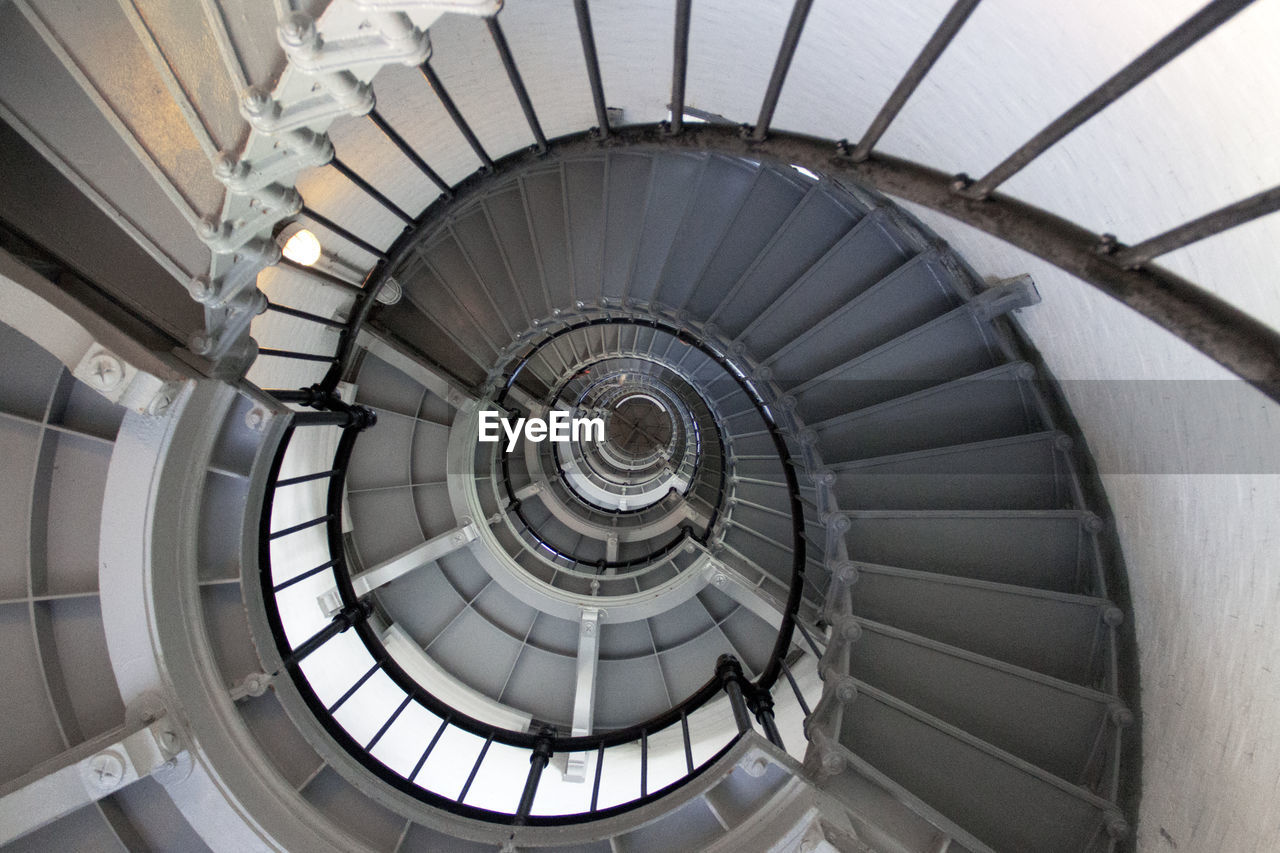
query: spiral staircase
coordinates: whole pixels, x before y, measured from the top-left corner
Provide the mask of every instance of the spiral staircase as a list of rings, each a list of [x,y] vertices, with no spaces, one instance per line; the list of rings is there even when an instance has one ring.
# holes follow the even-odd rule
[[[978,4],[956,2],[859,144],[833,143],[769,130],[811,3],[792,6],[758,119],[740,129],[683,101],[692,4],[676,2],[672,91],[665,122],[633,121],[607,103],[596,43],[618,21],[606,6],[341,1],[308,15],[285,3],[275,32],[213,3],[203,26],[242,64],[277,38],[287,62],[234,104],[183,81],[193,54],[163,47],[190,27],[134,3],[121,4],[186,122],[211,158],[222,204],[180,238],[140,216],[129,232],[162,266],[177,265],[195,236],[212,259],[186,283],[204,316],[193,336],[164,352],[181,324],[161,317],[133,350],[49,295],[0,339],[5,363],[33,365],[0,382],[0,427],[34,473],[25,522],[25,590],[3,600],[42,677],[54,728],[22,721],[29,742],[6,758],[0,827],[14,849],[550,850],[842,850],[890,853],[1092,852],[1138,849],[1137,672],[1127,580],[1112,512],[1069,404],[1021,325],[1042,299],[1030,275],[987,280],[889,191],[1020,243],[1025,220],[1054,262],[1146,312],[1267,392],[1274,332],[1222,302],[1184,330],[1194,286],[1146,262],[1203,227],[1227,227],[1275,208],[1275,190],[1240,203],[1227,219],[1132,246],[1091,242],[994,191],[1024,151],[979,180],[939,175],[870,150]],[[521,77],[520,58],[568,39],[581,43],[585,97],[554,102]],[[602,438],[479,440],[483,416],[600,418]],[[1215,1],[1143,56],[1149,74],[1248,4]],[[5,249],[44,277],[73,289],[84,269],[5,224]],[[74,38],[62,14],[25,1],[6,13],[66,55]],[[301,224],[318,232],[326,250],[314,267],[281,258],[279,244]],[[209,187],[180,169],[167,194],[180,210]],[[87,506],[105,519],[99,533],[58,537]],[[86,51],[77,82],[113,100]],[[123,122],[143,149],[164,130]],[[87,352],[56,343],[89,330]]]

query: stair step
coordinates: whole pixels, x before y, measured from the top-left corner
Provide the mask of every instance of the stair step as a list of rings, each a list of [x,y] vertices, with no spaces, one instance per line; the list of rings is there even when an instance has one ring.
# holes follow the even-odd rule
[[[851,559],[896,567],[1071,593],[1088,593],[1094,578],[1095,534],[1086,529],[1096,517],[1076,510],[1007,511],[857,511],[845,513],[851,523],[845,538]]]
[[[711,315],[725,295],[747,270],[756,256],[760,253],[811,189],[773,169],[764,169],[741,205],[697,281],[689,290],[689,297],[685,306],[694,318],[705,318]]]
[[[797,337],[766,360],[779,384],[786,388],[794,387],[896,338],[954,308],[961,303],[951,282],[951,275],[937,252],[927,252],[910,259]]]
[[[961,306],[797,387],[791,392],[797,401],[797,411],[805,420],[818,421],[854,409],[864,408],[991,368],[998,358],[982,325],[967,306]]]
[[[442,290],[448,292],[461,306],[495,351],[501,349],[511,338],[516,330],[512,325],[519,327],[526,324],[513,316],[508,324],[508,315],[501,311],[476,274],[472,261],[452,229],[446,237],[435,242],[422,253],[435,271]]]
[[[731,338],[737,337],[779,296],[825,255],[855,224],[863,214],[851,212],[845,205],[824,190],[819,183],[810,192],[722,301],[710,318]]]
[[[1089,775],[1100,733],[1108,726],[1108,709],[1118,704],[1112,696],[861,618],[863,630],[850,661],[852,676],[1065,780],[1080,783]]]
[[[716,252],[720,241],[729,230],[742,209],[745,200],[762,174],[762,170],[737,159],[711,155],[661,269],[652,296],[653,300],[672,306],[680,306],[686,303],[699,276]]]
[[[836,475],[835,492],[840,506],[846,509],[1055,509],[1068,508],[1070,468],[1063,451],[1071,440],[1059,431],[1044,432],[842,463],[830,466]]]
[[[637,248],[647,217],[654,169],[658,168],[654,158],[641,153],[614,152],[608,156],[607,185],[604,189],[604,229],[601,292],[603,296],[621,298],[629,282]]]
[[[854,615],[1079,685],[1096,685],[1101,675],[1107,632],[1103,618],[1111,603],[1104,599],[878,565],[862,564],[853,597]]]
[[[515,287],[510,267],[496,236],[487,207],[479,205],[474,209],[466,212],[453,222],[452,230],[466,259],[469,269],[487,297],[485,302],[500,314],[505,322],[504,328],[516,333],[531,325],[535,316],[526,305],[525,290]]]
[[[563,166],[567,224],[576,300],[594,302],[600,300],[605,254],[605,223],[608,212],[608,199],[603,191],[608,175],[609,157],[583,157],[564,161]]]
[[[708,155],[657,157],[648,192],[647,212],[639,238],[627,286],[621,297],[647,301],[652,298],[674,243],[682,228],[694,226],[686,222],[687,211],[693,206],[695,192],[700,192],[713,158]],[[700,221],[694,230],[704,226]]]
[[[882,210],[874,210],[859,221],[772,304],[763,310],[742,333],[741,340],[761,360],[771,355],[791,340],[799,336],[907,261],[913,251]]]
[[[865,683],[858,683],[858,696],[845,710],[840,742],[854,754],[996,850],[1047,853],[1080,853],[1105,833],[1106,818],[1117,812],[1111,803],[1038,768]]]
[[[525,195],[518,186],[505,188],[486,198],[484,202],[495,237],[504,257],[515,287],[534,318],[543,318],[550,316],[553,307],[543,278],[538,249],[534,244]]]
[[[566,309],[572,306],[574,299],[574,274],[569,245],[568,216],[566,205],[563,169],[557,168],[525,174],[521,179],[533,242],[552,308]]]
[[[1042,429],[1041,419],[1034,406],[1033,391],[1030,385],[1031,367],[1025,363],[1015,362],[811,425],[818,433],[823,458],[827,464],[1014,436]]]

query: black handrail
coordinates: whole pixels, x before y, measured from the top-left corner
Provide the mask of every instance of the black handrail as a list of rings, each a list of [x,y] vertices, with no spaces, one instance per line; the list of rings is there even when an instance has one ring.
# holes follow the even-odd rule
[[[706,762],[659,790],[644,792],[639,798],[600,810],[597,805],[605,749],[644,740],[671,726],[680,724],[687,758],[691,761],[687,717],[725,690],[724,667],[737,667],[736,661],[718,661],[716,674],[678,705],[643,722],[619,729],[580,736],[561,736],[547,728],[536,733],[507,730],[470,717],[444,703],[406,673],[386,649],[369,620],[373,610],[372,598],[357,596],[346,563],[342,527],[342,500],[346,473],[358,434],[377,421],[372,409],[348,404],[317,385],[294,392],[281,392],[282,397],[314,407],[321,419],[301,420],[307,413],[296,413],[297,422],[286,427],[270,465],[259,530],[259,575],[267,620],[287,671],[306,705],[329,735],[370,772],[403,792],[453,813],[497,823],[543,825],[583,822],[611,816],[648,804],[688,783],[727,752],[739,740],[737,735]],[[271,542],[295,531],[272,532],[270,526],[276,491],[280,484],[301,482],[308,476],[279,479],[283,460],[298,426],[307,423],[333,423],[343,428],[331,467],[324,472],[329,478],[324,521],[331,561],[278,584],[272,582]],[[432,750],[448,726],[454,726],[483,740],[486,746],[472,768],[470,777],[473,781],[489,744],[498,743],[531,751],[531,769],[516,812],[498,812],[464,804],[462,795],[454,800],[414,783]],[[377,666],[407,695],[368,744],[358,743],[332,716],[333,711],[373,674],[367,671],[338,701],[328,706],[318,698],[299,666],[303,660],[327,642],[347,630],[353,630],[371,654]],[[541,816],[529,814],[545,759],[556,753],[578,753],[597,751],[596,775],[590,810],[578,814]],[[332,572],[342,606],[326,626],[295,648],[287,640],[274,594],[305,578],[327,570]],[[441,725],[409,776],[394,773],[368,752],[403,711],[409,700],[415,701],[441,719]],[[732,681],[739,691],[728,691],[736,717],[742,702],[759,709],[761,688],[738,678]]]

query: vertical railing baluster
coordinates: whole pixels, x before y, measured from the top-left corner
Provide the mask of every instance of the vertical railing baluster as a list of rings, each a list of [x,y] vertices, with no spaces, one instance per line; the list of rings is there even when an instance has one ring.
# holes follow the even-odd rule
[[[429,62],[425,62],[420,65],[419,69],[459,131],[466,140],[485,168],[493,170],[494,163],[465,119]]]
[[[790,684],[805,718],[811,715],[811,711],[793,675],[789,666],[784,660],[782,663],[782,668],[785,676]]]
[[[526,88],[497,18],[497,16],[485,18],[486,24],[518,101],[536,141],[538,152],[546,152],[548,143],[534,109]]]
[[[647,775],[648,753],[648,743],[647,730],[642,729],[640,738],[641,744],[641,758],[640,777],[641,797],[647,796]]]
[[[1254,0],[1213,0],[1067,110],[980,179],[966,186],[962,180],[959,184],[960,192],[969,197],[981,200],[1063,138],[1131,90],[1250,4]]]
[[[597,809],[599,791],[601,780],[605,751],[605,747],[602,741],[597,752],[597,758],[590,804],[590,811],[594,813]]]
[[[884,133],[946,48],[954,38],[977,5],[981,0],[957,0],[880,110],[851,154],[855,161],[865,160]]]
[[[779,51],[756,124],[749,135],[752,141],[761,141],[766,138],[784,84],[813,0],[796,0]]]
[[[673,68],[670,128],[672,134],[682,133],[688,58],[688,47],[692,0],[676,0]]]
[[[486,739],[481,749],[466,781],[457,799],[458,804],[463,803],[493,740],[493,735],[491,732]]]
[[[690,733],[686,711],[682,710],[680,715],[687,772],[692,775],[694,769]]]
[[[428,758],[441,738],[449,723],[449,719],[443,718],[434,735],[408,777],[408,781],[413,782],[425,764]]]
[[[610,132],[608,115],[603,90],[602,79],[587,0],[574,0],[574,7],[582,45],[594,107],[597,117],[598,131],[601,138],[608,136]]]

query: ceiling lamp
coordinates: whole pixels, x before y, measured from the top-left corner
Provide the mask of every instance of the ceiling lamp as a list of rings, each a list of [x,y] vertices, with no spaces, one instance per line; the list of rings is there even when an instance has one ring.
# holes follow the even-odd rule
[[[321,245],[314,233],[304,228],[298,230],[287,239],[282,248],[283,256],[303,266],[310,266],[316,263],[321,256]]]

